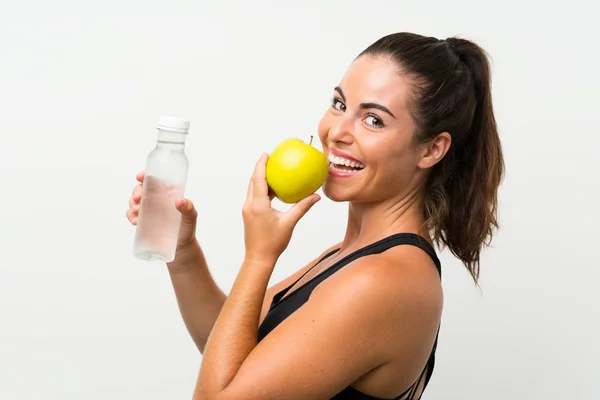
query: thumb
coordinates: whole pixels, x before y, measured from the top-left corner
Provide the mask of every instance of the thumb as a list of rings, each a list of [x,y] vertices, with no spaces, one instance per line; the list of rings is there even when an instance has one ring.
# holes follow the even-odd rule
[[[181,213],[182,217],[181,224],[192,229],[195,227],[197,216],[197,211],[194,206],[191,200],[183,198],[176,201],[176,206],[177,210]]]
[[[313,206],[315,204],[322,198],[317,194],[313,194],[303,199],[294,205],[286,214],[287,218],[295,225]]]

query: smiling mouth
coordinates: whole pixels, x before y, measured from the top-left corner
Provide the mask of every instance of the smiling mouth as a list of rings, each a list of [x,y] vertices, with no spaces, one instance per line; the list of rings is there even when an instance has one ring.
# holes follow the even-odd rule
[[[342,157],[336,156],[330,153],[328,159],[330,167],[332,170],[343,173],[349,173],[361,171],[365,168],[365,165],[359,162],[347,159]]]

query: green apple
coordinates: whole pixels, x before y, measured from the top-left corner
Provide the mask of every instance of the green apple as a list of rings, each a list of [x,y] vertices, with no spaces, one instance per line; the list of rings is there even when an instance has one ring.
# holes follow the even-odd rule
[[[287,204],[293,204],[312,194],[322,186],[328,175],[328,162],[324,154],[312,145],[312,137],[308,144],[301,140],[296,138],[287,139],[277,146],[267,160],[266,171],[266,179],[270,188],[278,199]]]

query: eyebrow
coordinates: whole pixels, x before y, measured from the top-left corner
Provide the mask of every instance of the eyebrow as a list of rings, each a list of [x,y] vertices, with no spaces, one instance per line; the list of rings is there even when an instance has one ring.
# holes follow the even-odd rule
[[[396,118],[390,110],[384,106],[377,103],[369,102],[367,103],[361,103],[360,106],[361,109],[378,109],[384,112],[385,112],[394,118]],[[338,93],[344,102],[346,101],[345,95],[344,94],[342,90],[339,86],[334,87],[334,91],[338,92]]]

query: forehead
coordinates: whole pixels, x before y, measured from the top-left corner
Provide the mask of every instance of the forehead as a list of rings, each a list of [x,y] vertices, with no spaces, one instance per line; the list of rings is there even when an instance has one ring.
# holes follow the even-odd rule
[[[346,97],[349,102],[377,102],[389,108],[394,108],[398,110],[406,108],[406,101],[410,92],[409,80],[405,75],[400,73],[400,68],[390,57],[365,55],[358,58],[351,64],[341,82],[340,86]]]

